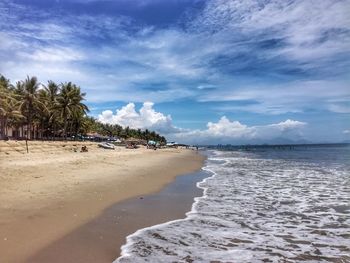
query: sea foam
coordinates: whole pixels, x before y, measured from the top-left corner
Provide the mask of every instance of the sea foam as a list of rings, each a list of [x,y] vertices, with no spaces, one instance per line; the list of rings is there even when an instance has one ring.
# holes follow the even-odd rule
[[[307,161],[272,158],[264,158],[252,153],[212,151],[204,169],[213,174],[196,185],[203,190],[203,197],[196,197],[191,211],[186,214],[186,218],[142,229],[127,237],[127,242],[122,248],[121,256],[114,262],[266,262],[320,262],[324,261],[337,262],[350,262],[350,188],[348,167],[337,163],[324,165]]]

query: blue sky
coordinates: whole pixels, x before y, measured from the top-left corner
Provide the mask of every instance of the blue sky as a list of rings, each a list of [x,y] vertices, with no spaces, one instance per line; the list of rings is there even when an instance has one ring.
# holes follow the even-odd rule
[[[91,109],[91,114],[102,121],[135,127],[155,129],[165,135],[168,139],[192,143],[250,143],[303,141],[322,142],[350,140],[350,4],[349,0],[300,1],[296,0],[137,0],[1,0],[0,5],[0,73],[14,81],[23,79],[28,75],[36,75],[44,85],[49,79],[59,82],[72,81],[81,86],[87,94],[87,103]]]

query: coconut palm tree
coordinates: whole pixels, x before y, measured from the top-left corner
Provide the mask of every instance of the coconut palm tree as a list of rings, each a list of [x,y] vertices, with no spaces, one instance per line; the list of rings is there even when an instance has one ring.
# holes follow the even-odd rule
[[[57,120],[59,115],[57,109],[55,108],[56,106],[57,98],[60,92],[59,87],[56,83],[52,81],[48,81],[48,85],[43,87],[45,88],[41,90],[40,89],[39,96],[41,101],[45,106],[46,107],[41,109],[40,118],[41,128],[42,126],[43,131],[46,130],[46,135],[50,134],[51,135],[55,135],[56,133],[56,129],[58,125]]]
[[[0,139],[4,137],[4,128],[5,130],[4,121],[4,117],[3,115],[5,111],[4,104],[6,91],[4,87],[1,84],[0,87]]]
[[[33,119],[35,112],[36,108],[44,106],[39,97],[39,93],[38,91],[40,87],[40,83],[38,81],[36,77],[31,77],[27,76],[27,79],[23,82],[17,82],[16,88],[16,92],[20,98],[20,103],[19,108],[22,114],[26,119],[26,124],[28,125],[27,138],[32,138],[32,131]]]
[[[7,137],[7,131],[8,121],[12,119],[12,122],[19,119],[24,117],[23,116],[19,110],[19,102],[16,100],[10,97],[6,99],[2,100],[1,106],[0,109],[0,113],[2,117],[3,137]]]
[[[55,102],[57,97],[59,93],[59,87],[56,83],[52,81],[48,81],[48,85],[45,88],[45,89],[47,93],[49,98],[49,102],[52,103],[54,103]]]
[[[7,79],[2,75],[0,75],[0,138],[2,138],[6,137],[6,132],[8,119],[11,114],[12,110],[14,110],[14,100],[13,95],[10,89],[11,89],[11,85],[9,80]]]
[[[80,88],[70,82],[61,85],[61,91],[56,100],[56,105],[55,107],[58,111],[63,120],[63,133],[66,140],[67,137],[68,120],[72,120],[77,117],[85,115],[89,110],[87,106],[82,102],[86,94],[81,92]]]
[[[5,92],[6,90],[10,88],[11,85],[9,80],[7,79],[2,75],[0,75],[0,90],[1,92]]]

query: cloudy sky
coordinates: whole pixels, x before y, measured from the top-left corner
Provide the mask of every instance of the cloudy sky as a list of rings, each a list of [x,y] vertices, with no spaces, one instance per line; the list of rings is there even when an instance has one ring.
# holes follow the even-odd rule
[[[134,127],[155,129],[171,140],[194,143],[253,143],[293,141],[329,142],[350,140],[350,15],[350,0],[123,0],[0,0],[0,72],[13,82],[35,74],[44,85],[49,79],[57,82],[72,81],[81,86],[87,94],[87,102],[93,115],[101,121]]]

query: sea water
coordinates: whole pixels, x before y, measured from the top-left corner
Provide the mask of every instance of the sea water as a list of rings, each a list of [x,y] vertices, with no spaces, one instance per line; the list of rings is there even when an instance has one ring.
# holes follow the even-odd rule
[[[301,146],[282,148],[261,148],[245,151],[225,149],[208,151],[209,158],[204,168],[211,176],[196,185],[204,190],[202,197],[196,198],[191,211],[187,214],[185,219],[177,220],[143,229],[127,237],[127,242],[122,248],[122,256],[114,262],[277,262],[350,262],[350,147],[339,146]]]

